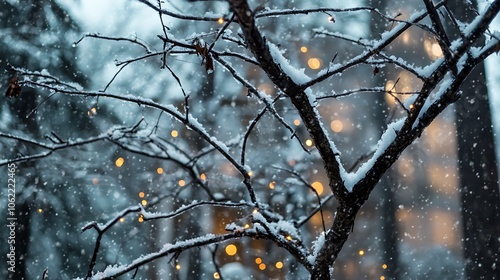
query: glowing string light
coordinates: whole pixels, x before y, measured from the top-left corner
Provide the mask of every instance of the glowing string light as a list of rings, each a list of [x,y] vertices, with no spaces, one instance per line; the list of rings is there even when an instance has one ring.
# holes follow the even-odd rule
[[[124,159],[122,157],[118,157],[120,158],[116,159],[115,164],[117,167],[121,167],[124,163]]]

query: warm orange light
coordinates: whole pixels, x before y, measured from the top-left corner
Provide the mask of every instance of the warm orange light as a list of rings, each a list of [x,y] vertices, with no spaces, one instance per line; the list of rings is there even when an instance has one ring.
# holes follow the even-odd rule
[[[365,253],[365,251],[363,250],[359,250],[358,254],[361,256],[363,256]]]
[[[96,115],[97,113],[97,109],[95,107],[91,108],[88,112],[88,116],[89,116],[91,117]]]
[[[308,48],[304,46],[303,45],[300,49],[300,50],[302,53],[306,53],[308,50]]]
[[[217,22],[220,24],[223,24],[224,23],[224,19],[223,18],[219,18]]]
[[[214,272],[213,277],[215,279],[220,279],[220,276],[218,272]]]
[[[386,82],[385,89],[386,91],[390,92],[395,93],[395,82],[393,80],[389,80]]]
[[[40,207],[38,210],[39,213],[42,213],[43,211],[42,207],[41,209]]]
[[[186,184],[185,180],[182,180],[182,179],[178,181],[179,186],[183,187],[183,186],[187,185]]]
[[[317,58],[310,58],[308,61],[308,65],[311,69],[315,70],[320,68],[321,66],[321,61]]]
[[[289,235],[287,235],[286,238],[286,240],[291,241],[294,239]]]
[[[384,270],[387,269],[388,265],[387,267],[387,264],[383,264],[382,267]]]
[[[144,198],[145,194],[145,193],[141,191],[141,193],[140,191],[138,195],[140,198]]]
[[[313,141],[311,139],[307,139],[305,142],[306,146],[310,147],[313,146]]]
[[[299,119],[295,119],[293,122],[295,126],[299,126],[301,122],[300,121]]]
[[[125,219],[123,218],[125,217],[122,217],[118,220],[123,223]]]
[[[253,175],[253,171],[249,171],[248,174],[249,177],[252,177]]]
[[[259,257],[258,256],[255,260],[256,265],[257,264],[261,264],[262,263],[262,259]]]
[[[262,262],[259,266],[260,271],[261,270],[265,270],[266,269],[266,265],[263,263]]]
[[[311,185],[318,194],[319,195],[321,195],[323,193],[324,189],[323,184],[321,182],[317,181],[316,181],[311,184]]]
[[[171,131],[171,136],[175,138],[178,137],[178,131],[174,130]]]
[[[157,171],[158,174],[163,174],[164,170],[162,169],[164,168],[158,167],[156,171]]]
[[[181,265],[180,264],[176,264],[175,268],[178,270],[182,269],[181,268]]]
[[[443,54],[442,50],[440,46],[436,41],[435,43],[433,43],[431,47],[431,51],[432,55],[436,57],[440,57],[444,55]]]
[[[203,174],[200,174],[200,178],[202,181],[206,181],[207,178],[205,173],[201,173]]]
[[[270,185],[268,185],[270,189],[274,189],[276,184],[276,183],[277,182],[273,181],[268,184]]]
[[[331,129],[335,132],[337,132],[337,133],[342,131],[343,129],[343,125],[342,121],[338,120],[333,120],[330,124]]]
[[[250,228],[250,225],[249,224],[245,224],[244,228],[246,229]]]
[[[148,202],[146,201],[148,200],[142,200],[141,203],[143,206],[146,206]]]
[[[283,262],[279,261],[275,264],[276,268],[280,269],[283,268],[284,265]]]
[[[234,244],[230,244],[226,246],[225,250],[227,254],[227,255],[232,256],[236,254],[237,252],[237,248]]]
[[[142,215],[140,215],[138,219],[138,222],[141,223],[145,220],[144,219]]]
[[[124,163],[124,159],[122,157],[118,157],[120,158],[116,159],[115,164],[117,167],[121,167]]]

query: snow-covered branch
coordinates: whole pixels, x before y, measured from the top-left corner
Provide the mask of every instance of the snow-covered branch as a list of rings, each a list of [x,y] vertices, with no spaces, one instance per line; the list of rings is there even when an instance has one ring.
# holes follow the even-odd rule
[[[22,144],[25,155],[13,149],[0,160],[0,166],[45,158],[61,151],[98,143],[117,146],[121,151],[154,161],[156,173],[139,164],[127,168],[143,168],[140,179],[155,187],[144,201],[145,193],[140,190],[141,206],[135,202],[119,206],[105,223],[89,222],[81,230],[87,232],[93,228],[97,234],[85,279],[113,279],[139,269],[160,258],[168,257],[177,260],[184,251],[207,246],[217,246],[229,240],[266,240],[270,244],[280,247],[314,279],[331,279],[334,263],[353,230],[356,217],[382,177],[404,152],[444,110],[460,98],[460,87],[475,67],[500,49],[500,34],[489,30],[500,9],[500,0],[492,1],[469,22],[457,20],[449,10],[449,1],[424,0],[420,11],[390,16],[376,7],[314,7],[312,3],[259,4],[245,0],[233,0],[188,4],[174,1],[134,0],[141,3],[160,19],[155,33],[140,37],[107,36],[86,32],[74,45],[89,37],[109,43],[119,42],[139,49],[139,53],[115,60],[116,67],[97,92],[50,74],[47,70],[37,71],[11,66],[7,95],[11,100],[12,111],[28,117],[20,121],[9,114],[0,134],[1,145]],[[211,227],[198,227],[187,235],[173,233],[162,247],[128,259],[120,264],[99,267],[105,239],[123,217],[135,215],[159,228],[169,223],[183,223],[186,216],[192,224],[206,218]],[[89,99],[104,107],[110,104],[137,105],[141,108],[117,121],[100,120],[89,137],[60,137],[61,129],[45,128],[44,107],[68,99]],[[377,117],[377,121],[370,123],[377,136],[370,135],[359,150],[354,144],[358,135],[347,135],[334,127],[345,107],[343,102],[351,99],[363,105],[349,120]],[[421,46],[400,45],[415,29],[429,39],[436,53],[417,61],[406,54]],[[303,36],[294,30],[282,37],[283,30],[294,29],[288,19],[325,16],[325,22],[308,23]],[[353,32],[338,23],[349,16],[367,22],[366,26],[381,25],[370,33],[365,30]],[[305,45],[306,39],[325,43],[313,53]],[[108,172],[95,169],[94,185],[98,185],[99,176],[114,176]],[[284,18],[291,26],[265,27],[269,22],[278,23]],[[126,75],[141,77],[138,85],[122,79]],[[225,219],[214,222],[205,217],[214,218],[222,208]],[[221,273],[215,251],[210,251],[217,273]],[[390,111],[382,96],[395,100]],[[323,194],[323,184],[309,183],[317,180],[327,184],[329,189]],[[314,55],[318,65],[305,64]],[[41,133],[21,130],[27,127],[32,130],[40,128]],[[277,186],[288,189],[277,195]],[[130,191],[124,187],[115,194],[121,199],[121,191]],[[354,72],[356,77],[350,80],[344,77]],[[118,186],[128,179],[120,175]],[[457,34],[449,31],[446,26],[455,27]],[[163,133],[171,128],[171,139]],[[210,5],[217,12],[205,12]],[[151,75],[151,69],[164,75]],[[365,130],[362,122],[356,129]],[[123,125],[131,120],[136,125]]]

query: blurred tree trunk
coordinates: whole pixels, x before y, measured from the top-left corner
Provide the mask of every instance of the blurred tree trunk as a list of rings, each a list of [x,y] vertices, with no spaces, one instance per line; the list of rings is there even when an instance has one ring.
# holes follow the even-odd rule
[[[486,83],[484,63],[477,67],[468,77],[469,82],[462,85],[463,95],[457,103],[455,112],[457,129],[458,167],[460,178],[461,207],[463,232],[464,252],[466,263],[466,273],[467,279],[500,279],[500,201],[498,179],[491,114]],[[464,9],[463,4],[453,1],[449,3],[458,20],[473,19],[476,15],[472,9]]]
[[[466,273],[468,279],[500,279],[500,215],[500,201],[497,168],[490,110],[484,68],[484,63],[471,73],[470,80],[475,83],[464,83],[462,98],[458,101],[456,111],[458,155],[459,162],[458,166],[460,177],[461,209],[463,230],[464,250],[466,262]]]
[[[381,241],[382,257],[382,262],[388,266],[384,271],[385,279],[401,279],[399,276],[399,260],[398,235],[396,212],[395,190],[398,182],[395,178],[394,169],[391,167],[381,179],[378,185],[381,197],[380,204],[382,235]],[[378,94],[377,92],[373,101],[373,106],[369,106],[374,126],[378,133],[377,139],[381,138],[380,137],[387,127],[387,113],[389,109],[385,98],[385,94]],[[375,38],[384,32],[386,25],[382,22],[378,22],[372,18],[370,28],[374,38]],[[382,71],[374,78],[375,86],[384,86],[386,80],[385,71]],[[378,9],[384,13],[387,7],[387,0],[379,0],[377,6]]]
[[[1,1],[0,6],[0,41],[2,45],[2,52],[0,56],[0,65],[3,69],[7,69],[9,63],[16,67],[31,68],[38,70],[47,69],[84,84],[82,78],[75,67],[70,65],[70,61],[75,55],[75,48],[71,48],[68,42],[70,35],[78,29],[75,23],[61,6],[54,0],[48,1],[33,1],[29,4],[25,4],[11,1]],[[42,276],[44,270],[39,267],[48,268],[55,274],[54,268],[61,268],[50,262],[50,252],[45,252],[41,260],[36,254],[37,249],[44,248],[44,244],[32,245],[31,240],[47,236],[47,228],[61,230],[67,226],[61,224],[61,217],[47,215],[42,223],[48,227],[34,228],[35,221],[40,218],[35,212],[41,202],[39,194],[46,191],[45,187],[36,184],[43,176],[49,174],[46,167],[36,161],[28,161],[17,164],[16,197],[17,226],[16,231],[16,266],[15,273],[8,275],[9,279],[34,279]],[[21,95],[17,98],[11,97],[3,97],[5,101],[0,107],[0,111],[6,110],[12,119],[5,124],[13,131],[19,131],[25,136],[29,135],[35,139],[43,139],[44,130],[39,123],[38,113],[42,110],[52,110],[57,113],[50,117],[55,119],[62,118],[71,124],[66,127],[53,127],[54,131],[58,133],[62,132],[63,137],[72,132],[80,133],[93,127],[87,119],[82,120],[81,116],[76,111],[73,101],[61,104],[47,100],[37,111],[33,111],[39,104],[38,93],[34,90],[23,87]],[[36,153],[36,149],[30,145],[20,145],[4,153],[32,154]],[[12,77],[10,72],[6,72],[0,79],[2,86],[7,86],[9,81]],[[73,255],[67,256],[65,262],[70,262],[72,266],[78,266],[77,262],[71,262]],[[59,251],[72,252],[69,246]],[[63,272],[58,275],[63,278]],[[81,253],[76,254],[79,258]],[[50,175],[46,177],[57,177]]]

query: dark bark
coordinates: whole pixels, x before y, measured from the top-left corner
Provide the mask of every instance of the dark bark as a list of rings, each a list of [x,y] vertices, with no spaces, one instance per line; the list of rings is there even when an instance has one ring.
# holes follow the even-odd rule
[[[382,244],[381,249],[382,247],[383,262],[388,266],[384,271],[384,276],[388,279],[401,279],[400,274],[399,254],[398,237],[398,229],[396,215],[397,206],[396,205],[395,187],[393,187],[394,181],[389,179],[394,177],[393,171],[389,170],[386,178],[381,180],[382,194],[383,196],[380,203],[382,211],[382,238],[381,242]]]
[[[441,63],[436,69],[424,82],[419,94],[402,127],[399,131],[395,131],[396,137],[375,161],[364,177],[353,186],[352,193],[348,192],[341,178],[338,162],[316,112],[303,89],[323,79],[317,79],[303,85],[296,84],[280,67],[274,60],[265,39],[256,27],[254,15],[245,0],[231,0],[230,5],[237,17],[238,22],[243,32],[246,42],[262,68],[273,82],[288,96],[300,115],[321,156],[329,180],[329,184],[339,203],[332,228],[327,231],[324,244],[318,253],[311,272],[312,279],[330,279],[332,266],[349,235],[353,227],[355,218],[359,210],[384,174],[403,152],[444,109],[458,99],[457,91],[462,83],[479,60],[470,58],[458,74],[455,70],[459,58],[464,55],[471,46],[486,29],[499,3],[498,1],[491,5],[487,14],[488,18],[474,28],[472,33],[465,39],[465,43],[459,46],[454,57]],[[426,109],[425,113],[421,114],[425,104],[430,95],[450,71],[454,73],[455,78],[439,100]],[[400,35],[409,25],[397,31],[396,37]],[[387,40],[379,48],[387,46],[391,41]],[[371,50],[372,55],[376,54],[377,50]]]
[[[460,189],[464,252],[466,263],[466,274],[468,279],[500,279],[500,215],[500,202],[497,167],[490,110],[483,65],[471,73],[469,80],[475,82],[467,83],[463,86],[464,95],[457,105],[456,113],[458,156],[459,162],[458,166],[460,177]]]
[[[467,279],[500,279],[500,224],[500,198],[498,180],[498,175],[490,107],[486,83],[484,63],[472,71],[466,83],[462,86],[463,96],[457,103],[455,112],[457,131],[458,167],[459,175],[464,254],[466,262],[465,266]],[[473,7],[460,5],[450,2],[450,9],[459,21],[470,21],[477,17]],[[448,26],[449,32],[460,37],[455,26]]]
[[[316,258],[315,265],[311,272],[311,279],[331,279],[333,268],[333,264],[353,229],[355,219],[361,205],[357,205],[353,200],[347,200],[338,206],[333,225],[331,229],[327,233],[324,244],[320,252]]]

